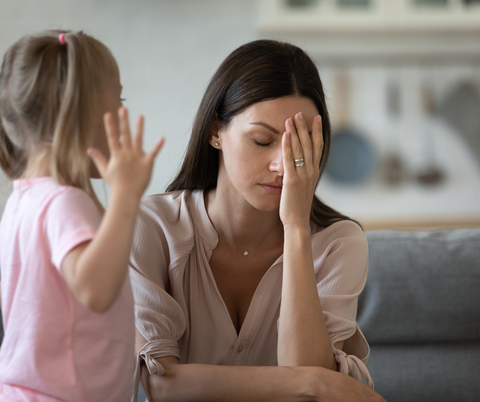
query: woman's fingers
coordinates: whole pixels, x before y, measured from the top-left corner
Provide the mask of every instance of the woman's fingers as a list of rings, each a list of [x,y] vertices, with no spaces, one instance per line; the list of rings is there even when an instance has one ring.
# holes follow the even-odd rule
[[[106,113],[104,116],[104,123],[107,140],[110,151],[112,153],[116,151],[120,148],[119,137],[118,131],[114,121],[111,113]]]
[[[323,151],[324,143],[323,139],[322,120],[320,114],[314,118],[312,126],[312,138],[313,158],[313,162],[314,166],[319,167],[320,161]]]
[[[298,137],[296,128],[291,117],[286,122],[287,131],[291,132],[290,139],[291,137],[290,144],[291,148],[291,152],[293,156],[293,166],[297,168],[297,174],[299,168],[304,168],[304,166],[295,166],[298,164],[305,163],[305,161],[302,146]],[[299,161],[303,159],[303,162]],[[297,159],[298,163],[296,161]]]
[[[294,160],[294,156],[292,150],[291,141],[292,135],[288,130],[283,134],[282,141],[282,150],[284,170],[285,171],[284,176],[292,176],[295,172]]]
[[[312,156],[312,141],[309,134],[307,125],[303,115],[301,112],[300,112],[295,115],[295,123],[297,130],[298,136],[302,149],[303,156],[306,166],[310,166],[312,162],[313,157]]]
[[[128,116],[128,112],[126,108],[122,107],[120,107],[118,111],[119,119],[119,126],[120,130],[121,142],[122,146],[128,147],[129,149],[131,146],[131,136],[130,132]]]

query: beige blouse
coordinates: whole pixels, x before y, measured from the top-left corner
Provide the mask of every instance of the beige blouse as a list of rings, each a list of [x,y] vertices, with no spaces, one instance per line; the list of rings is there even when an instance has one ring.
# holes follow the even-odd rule
[[[167,356],[175,356],[183,363],[248,366],[276,366],[277,362],[278,323],[281,297],[283,256],[279,257],[264,275],[255,292],[239,334],[235,329],[209,266],[209,261],[218,241],[218,236],[207,214],[202,190],[175,192],[150,196],[143,200],[136,225],[130,272],[135,302],[136,326],[147,342],[136,356],[135,380],[138,388],[142,359],[150,374],[163,375],[164,369],[155,359]],[[365,379],[372,388],[373,383],[365,365],[369,355],[369,347],[356,322],[357,299],[366,282],[368,263],[368,248],[366,238],[360,227],[351,221],[340,221],[324,229],[312,224],[312,247],[318,292],[332,346],[340,371],[359,380]],[[333,344],[345,340],[343,350],[337,350]]]

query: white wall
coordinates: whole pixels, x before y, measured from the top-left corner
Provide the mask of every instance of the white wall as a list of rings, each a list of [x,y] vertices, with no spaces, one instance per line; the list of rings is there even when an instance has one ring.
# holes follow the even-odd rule
[[[257,0],[0,0],[0,53],[2,57],[8,47],[25,34],[49,28],[83,30],[105,43],[112,51],[119,65],[124,89],[125,105],[130,108],[132,118],[141,112],[146,118],[145,148],[149,148],[159,136],[165,136],[167,141],[158,159],[147,194],[161,192],[175,175],[183,156],[196,110],[210,77],[226,55],[240,45],[256,38]],[[3,176],[0,180],[0,213],[11,187]],[[100,197],[105,198],[104,185],[95,185]]]
[[[0,0],[0,54],[23,35],[48,28],[83,30],[101,40],[111,49],[119,64],[126,106],[130,108],[132,117],[142,112],[146,117],[145,147],[149,148],[159,136],[166,136],[167,142],[158,159],[147,194],[163,192],[179,167],[187,144],[194,115],[209,79],[222,60],[236,47],[258,37],[259,0]],[[444,140],[438,149],[445,163],[452,168],[445,185],[429,190],[411,182],[399,188],[388,189],[375,179],[360,187],[343,187],[323,179],[318,192],[323,199],[342,212],[363,220],[388,219],[474,219],[480,222],[480,171],[465,148],[448,128],[442,128]],[[385,125],[384,87],[388,73],[383,65],[352,70],[352,118],[355,124],[369,133],[380,151],[384,145]],[[415,158],[415,144],[419,144],[417,98],[416,92],[422,71],[406,67],[402,73],[406,97],[405,111],[411,111],[414,124],[405,131],[405,157]],[[332,71],[328,66],[320,65],[321,74],[324,80],[329,106],[333,106],[335,98]],[[462,66],[439,71],[440,89],[464,71]],[[0,214],[11,189],[8,180],[0,176]],[[97,182],[95,186],[101,199],[106,200],[106,187]]]

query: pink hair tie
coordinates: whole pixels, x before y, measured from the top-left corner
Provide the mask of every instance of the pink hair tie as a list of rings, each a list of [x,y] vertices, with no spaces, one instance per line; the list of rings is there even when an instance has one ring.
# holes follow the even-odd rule
[[[66,43],[64,39],[65,33],[61,33],[58,38],[61,45],[66,45]]]

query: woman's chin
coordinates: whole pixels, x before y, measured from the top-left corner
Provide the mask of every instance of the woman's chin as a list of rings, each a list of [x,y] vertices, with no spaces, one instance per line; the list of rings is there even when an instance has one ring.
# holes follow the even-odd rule
[[[260,211],[265,212],[269,212],[278,211],[280,204],[280,195],[273,195],[269,194],[269,195],[257,198],[251,202],[250,203],[254,208]]]

